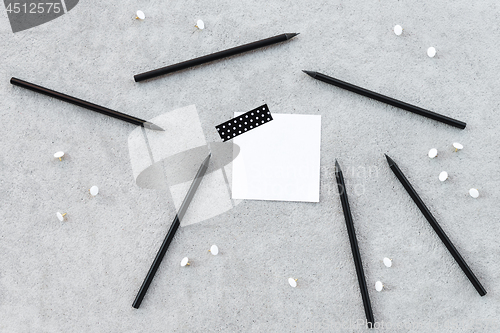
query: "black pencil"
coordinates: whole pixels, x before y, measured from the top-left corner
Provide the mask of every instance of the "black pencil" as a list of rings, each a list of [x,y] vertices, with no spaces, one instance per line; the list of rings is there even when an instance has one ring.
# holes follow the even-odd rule
[[[467,264],[453,244],[447,236],[436,220],[410,183],[398,166],[389,156],[385,155],[388,163],[391,169],[399,180],[434,230],[468,278],[479,294],[482,296],[486,295],[486,291],[481,284]]]
[[[167,250],[171,242],[190,203],[208,167],[211,154],[211,152],[202,163],[181,205],[159,250],[146,276],[134,301],[132,306],[137,309],[139,308],[156,273]]]
[[[335,163],[335,174],[344,215],[354,261],[359,285],[364,307],[365,314],[367,319],[368,327],[373,329],[374,322],[374,318],[367,287],[363,268],[354,226],[349,204],[342,172],[337,160]]]
[[[305,73],[316,79],[336,86],[378,101],[391,105],[422,116],[462,129],[466,128],[466,123],[416,106],[406,103],[384,95],[362,88],[326,75],[321,73],[310,71],[304,71]]]
[[[39,93],[82,107],[106,115],[140,126],[153,130],[164,131],[161,127],[149,122],[123,113],[106,108],[62,93],[42,87],[32,83],[16,78],[12,77],[10,81],[11,84],[25,88],[33,91]]]
[[[134,80],[138,82],[150,79],[159,76],[171,73],[217,60],[235,55],[271,45],[277,43],[286,41],[298,35],[298,33],[284,33],[276,36],[239,46],[200,57],[182,62],[146,72],[140,74],[134,75]]]

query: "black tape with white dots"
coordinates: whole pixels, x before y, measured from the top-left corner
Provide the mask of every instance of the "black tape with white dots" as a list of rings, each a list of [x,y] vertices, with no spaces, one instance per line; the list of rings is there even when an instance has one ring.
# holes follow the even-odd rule
[[[228,121],[216,126],[216,128],[221,138],[224,142],[229,140],[237,136],[245,133],[272,120],[273,119],[268,108],[267,103],[257,108],[247,112]]]

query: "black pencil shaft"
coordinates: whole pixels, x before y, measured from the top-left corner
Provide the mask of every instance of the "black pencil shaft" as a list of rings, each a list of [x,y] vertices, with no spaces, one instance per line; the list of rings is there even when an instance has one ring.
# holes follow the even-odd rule
[[[137,309],[139,308],[155,275],[170,244],[190,203],[191,202],[198,187],[208,167],[211,156],[211,152],[204,160],[201,165],[182,203],[158,252],[146,276],[134,301],[132,306]]]
[[[134,80],[138,82],[189,68],[195,66],[203,64],[249,51],[285,41],[295,36],[297,34],[282,34],[276,36],[250,43],[214,53],[168,66],[143,73],[134,76]]]
[[[134,301],[132,306],[137,309],[139,308],[155,275],[170,244],[180,224],[179,220],[178,215],[176,215],[164,240],[152,264]]]
[[[404,102],[354,85],[320,73],[315,72],[314,76],[308,73],[310,75],[318,80],[328,83],[347,90],[364,96],[390,105],[440,122],[462,129],[466,128],[466,123],[416,106]]]
[[[402,184],[410,196],[413,200],[436,233],[466,275],[477,291],[482,296],[486,295],[486,291],[472,271],[446,234],[445,233],[429,210],[403,173],[395,162],[391,158],[386,155],[390,167],[398,179]]]
[[[37,85],[17,78],[12,77],[10,81],[11,84],[25,88],[69,103],[109,116],[134,124],[140,126],[144,126],[153,129],[157,129],[162,130],[162,129],[146,121],[129,115],[100,106],[96,104],[85,101],[81,99],[77,98],[52,90]],[[148,124],[152,125],[154,126],[148,126]]]
[[[370,327],[373,327],[374,322],[374,318],[365,277],[355,231],[345,186],[343,175],[337,162],[336,163],[336,167],[335,174],[344,215],[354,261],[359,285],[364,307],[365,314]]]

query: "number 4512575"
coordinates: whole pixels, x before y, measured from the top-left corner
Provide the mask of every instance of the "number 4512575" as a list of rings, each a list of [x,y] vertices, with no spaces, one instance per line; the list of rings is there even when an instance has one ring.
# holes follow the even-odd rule
[[[18,13],[29,14],[55,13],[60,13],[61,10],[60,3],[23,3],[25,4],[17,3],[9,3],[6,9],[9,14],[11,13],[18,14]]]

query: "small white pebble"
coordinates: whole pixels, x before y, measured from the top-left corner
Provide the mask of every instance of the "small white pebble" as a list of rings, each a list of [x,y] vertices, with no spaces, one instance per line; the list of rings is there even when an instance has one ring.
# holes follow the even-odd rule
[[[433,47],[429,47],[427,51],[427,55],[431,58],[433,58],[436,54],[436,49]]]
[[[396,25],[395,27],[394,25],[394,33],[398,36],[400,36],[402,33],[403,29],[400,25]]]
[[[375,288],[378,292],[382,291],[384,286],[383,287],[383,283],[381,281],[377,281],[375,284]]]
[[[434,158],[438,155],[438,152],[436,148],[433,148],[429,150],[428,154],[429,158],[433,159]]]
[[[291,278],[290,279],[289,277],[288,282],[290,285],[290,286],[294,288],[297,287],[297,283],[295,279]]]
[[[63,214],[59,212],[57,212],[56,215],[60,222],[61,220],[61,222],[64,221],[64,216],[65,218],[66,213]]]
[[[391,267],[392,265],[392,260],[386,257],[384,259],[383,257],[383,262],[386,267]]]
[[[479,194],[479,191],[477,189],[473,188],[472,187],[469,191],[470,196],[474,198],[478,198]]]
[[[442,171],[439,175],[439,179],[442,183],[443,182],[448,179],[448,173],[446,171]]]

